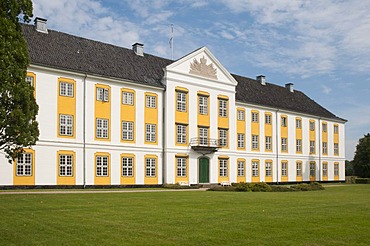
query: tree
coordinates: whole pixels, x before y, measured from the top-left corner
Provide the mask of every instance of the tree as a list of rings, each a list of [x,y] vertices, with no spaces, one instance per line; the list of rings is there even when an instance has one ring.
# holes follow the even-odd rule
[[[346,160],[345,163],[345,175],[348,176],[353,176],[354,174],[353,166],[353,162],[351,161]]]
[[[38,139],[39,133],[36,117],[38,109],[34,96],[34,88],[25,80],[29,58],[27,45],[22,33],[20,21],[29,22],[32,15],[32,0],[2,0],[0,3],[0,96],[0,151],[4,153],[10,162],[16,158],[18,154],[22,152],[22,149],[35,144]]]
[[[356,176],[359,176],[365,178],[370,178],[370,132],[363,137],[363,138],[359,139],[359,142],[357,146],[356,145],[356,150],[353,162],[353,166]]]

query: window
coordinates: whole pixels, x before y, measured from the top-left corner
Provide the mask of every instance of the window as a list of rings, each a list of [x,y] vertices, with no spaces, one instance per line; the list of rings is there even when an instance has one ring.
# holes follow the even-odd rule
[[[71,83],[64,82],[60,82],[60,96],[74,97],[73,96],[73,84]]]
[[[297,129],[301,129],[302,127],[302,120],[300,119],[296,119],[296,127]]]
[[[245,114],[244,110],[237,110],[237,120],[244,121],[245,119]]]
[[[186,177],[187,173],[186,166],[186,158],[183,157],[179,158],[178,156],[177,161],[177,176],[180,177]]]
[[[122,140],[126,140],[131,141],[133,140],[133,122],[130,122],[122,121]]]
[[[25,79],[27,83],[31,85],[33,88],[34,86],[34,77],[32,76],[26,76],[26,79]]]
[[[258,177],[259,175],[259,162],[255,161],[252,161],[252,176],[254,177]]]
[[[314,162],[310,162],[310,175],[311,177],[315,177],[316,163]]]
[[[186,112],[186,98],[187,94],[183,92],[177,92],[177,111],[184,112]]]
[[[323,142],[322,145],[322,153],[326,155],[327,153],[327,142]]]
[[[245,146],[245,134],[241,133],[239,133],[237,134],[238,140],[237,147],[240,148],[244,148]]]
[[[296,165],[296,176],[302,176],[302,163],[301,162],[297,162]]]
[[[281,126],[283,127],[287,127],[287,117],[281,117]]]
[[[339,130],[338,125],[334,125],[334,134],[338,134]]]
[[[327,132],[327,125],[328,124],[324,123],[322,125],[322,130],[323,132]]]
[[[268,150],[272,150],[272,137],[270,136],[266,136],[265,139],[265,149]]]
[[[179,125],[181,124],[177,125],[177,143],[180,144],[186,144],[187,142],[187,126],[185,125]]]
[[[63,136],[73,136],[73,116],[71,115],[65,115],[61,114],[60,116],[59,123],[60,121],[59,128],[59,134]]]
[[[21,153],[17,159],[16,164],[16,175],[19,176],[32,176],[32,154],[30,153]]]
[[[103,88],[97,87],[97,97],[96,97],[98,101],[108,102],[109,100],[109,90],[105,88]]]
[[[228,144],[227,138],[228,132],[227,134],[227,129],[219,129],[219,145],[222,146],[227,146]]]
[[[287,138],[281,138],[281,151],[287,151]]]
[[[338,143],[334,143],[334,155],[339,155],[339,144]]]
[[[340,164],[336,163],[334,165],[334,176],[339,176],[339,165]]]
[[[314,131],[315,129],[315,122],[314,121],[310,121],[309,124],[310,131]]]
[[[270,114],[266,114],[265,117],[265,124],[271,124],[271,115]]]
[[[96,176],[99,177],[108,177],[109,173],[108,172],[108,156],[96,156]]]
[[[149,108],[156,108],[156,97],[154,96],[147,95],[146,98],[146,107]]]
[[[73,176],[72,172],[73,164],[73,156],[71,155],[66,155],[62,154],[64,155],[59,155],[59,176],[65,176],[69,177]]]
[[[204,115],[208,115],[208,97],[203,96],[199,96],[199,114]]]
[[[200,141],[200,145],[208,145],[208,128],[199,128],[199,135]]]
[[[265,176],[267,177],[271,177],[272,175],[272,162],[265,162]]]
[[[296,139],[296,152],[302,152],[302,140],[300,139]]]
[[[257,135],[252,135],[252,149],[254,150],[258,150],[259,148],[259,136]]]
[[[130,92],[122,92],[122,104],[131,105],[135,104],[134,103],[134,94]]]
[[[149,142],[156,142],[156,125],[154,124],[146,124],[146,141]]]
[[[328,173],[327,170],[328,172],[327,168],[328,164],[327,163],[323,163],[323,167],[322,168],[323,172],[323,176],[327,176]]]
[[[103,138],[107,139],[108,137],[108,119],[103,119],[97,118],[96,121],[96,138]]]
[[[219,99],[219,116],[222,117],[227,117],[227,100],[221,99]]]
[[[237,172],[237,176],[244,176],[245,174],[245,162],[243,161],[238,161],[237,164],[237,169],[238,167]]]
[[[133,175],[133,158],[131,157],[122,157],[121,162],[122,160],[122,176],[125,177],[132,177]]]
[[[156,159],[154,158],[146,158],[146,177],[155,177],[156,175]]]
[[[288,163],[286,162],[282,162],[281,165],[281,175],[283,176],[287,176],[287,169]]]
[[[315,141],[310,141],[310,154],[314,154],[315,152]]]
[[[220,173],[220,177],[226,177],[228,176],[228,172],[227,168],[228,170],[227,164],[228,160],[226,159],[219,159],[219,163],[220,169],[219,168]]]
[[[259,122],[258,117],[259,119],[259,113],[257,112],[252,112],[252,122]]]

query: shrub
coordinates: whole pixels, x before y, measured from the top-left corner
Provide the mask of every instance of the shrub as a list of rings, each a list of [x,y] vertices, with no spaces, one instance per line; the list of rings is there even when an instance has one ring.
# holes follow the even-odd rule
[[[272,192],[289,192],[294,191],[289,187],[291,186],[286,186],[272,185],[271,188],[272,188]]]
[[[178,183],[174,184],[165,184],[162,186],[163,188],[172,189],[198,189],[199,187],[199,185],[191,186],[182,186]]]
[[[233,186],[213,186],[210,188],[206,190],[208,191],[236,191],[236,188]]]
[[[310,191],[319,190],[323,190],[325,189],[321,184],[317,182],[312,182],[314,183],[306,184],[308,183],[303,183],[291,186],[292,191]]]
[[[356,178],[355,181],[356,184],[370,184],[370,178]]]

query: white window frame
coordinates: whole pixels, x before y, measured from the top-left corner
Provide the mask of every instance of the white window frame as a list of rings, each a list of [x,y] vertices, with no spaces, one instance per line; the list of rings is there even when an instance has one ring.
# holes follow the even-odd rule
[[[73,175],[73,155],[69,154],[60,154],[59,157],[59,176],[64,177],[72,177]]]
[[[315,121],[310,121],[309,123],[309,127],[310,131],[315,131]]]
[[[283,127],[287,127],[287,118],[288,117],[284,116],[282,117],[281,118],[281,126]]]
[[[266,161],[265,164],[265,176],[268,177],[272,177],[272,162],[270,161]]]
[[[208,115],[208,97],[204,96],[198,96],[199,102],[199,114],[204,115]]]
[[[96,94],[97,92],[96,97],[97,101],[108,102],[109,100],[109,89],[98,87],[96,89]]]
[[[339,132],[339,126],[338,125],[334,125],[334,134],[338,134]]]
[[[237,161],[237,176],[240,177],[244,177],[245,175],[245,161]]]
[[[251,118],[252,122],[258,123],[259,121],[259,113],[257,112],[252,112],[251,116],[252,115],[251,117],[252,119]]]
[[[316,163],[315,162],[311,162],[309,163],[310,167],[310,177],[315,177],[316,175]]]
[[[219,99],[219,116],[222,117],[227,117],[227,100],[223,99]]]
[[[134,158],[132,157],[122,156],[121,160],[122,170],[121,176],[124,177],[133,177],[134,174],[133,173]]]
[[[339,176],[339,164],[338,163],[334,163],[334,176]]]
[[[61,114],[59,116],[59,135],[64,136],[73,136],[73,123],[74,123],[73,119],[73,115],[69,115]]]
[[[237,147],[240,148],[244,148],[245,146],[245,134],[243,133],[238,133],[237,136],[238,141],[237,143]]]
[[[272,150],[272,137],[270,136],[265,136],[265,149],[268,150]]]
[[[283,152],[287,152],[288,148],[287,143],[287,138],[283,137],[281,139],[281,151]]]
[[[255,161],[252,161],[252,177],[259,177],[259,162]]]
[[[297,129],[301,129],[302,127],[302,120],[300,119],[296,119],[296,127]]]
[[[199,144],[202,146],[207,146],[208,144],[208,128],[202,127],[200,127],[199,130]]]
[[[302,174],[302,163],[301,162],[297,162],[296,165],[296,176],[300,176],[301,178]]]
[[[258,150],[259,148],[259,135],[252,135],[252,150]]]
[[[109,121],[108,119],[96,118],[96,138],[104,139],[108,139],[109,137]]]
[[[323,170],[323,176],[326,176],[324,177],[328,176],[328,164],[327,163],[323,163],[322,172]]]
[[[74,92],[73,88],[74,84],[73,83],[69,83],[64,81],[60,81],[59,85],[60,87],[59,92],[60,90],[59,95],[62,96],[72,97],[74,96]]]
[[[156,124],[146,124],[146,142],[156,142]]]
[[[281,175],[285,177],[287,176],[287,172],[288,162],[284,161],[282,162],[281,163]]]
[[[122,104],[129,105],[133,105],[134,103],[134,93],[130,92],[124,92],[126,91],[122,92]]]
[[[187,127],[186,125],[178,124],[176,125],[177,131],[177,143],[180,144],[186,144],[187,142]]]
[[[242,121],[246,120],[245,119],[245,111],[243,110],[237,110],[237,120]]]
[[[327,153],[328,155],[327,146],[327,142],[322,142],[322,153],[326,155]]]
[[[271,124],[272,115],[268,114],[265,114],[265,124]]]
[[[108,177],[109,175],[109,160],[108,156],[96,156],[96,176],[99,177]]]
[[[227,177],[228,175],[228,159],[220,158],[219,161],[219,176],[222,177]]]
[[[327,131],[327,125],[328,124],[324,123],[322,125],[322,131],[326,133]]]
[[[146,107],[149,108],[156,108],[156,96],[148,95],[146,95]]]
[[[310,154],[314,154],[315,152],[315,141],[314,140],[310,140]]]
[[[219,129],[219,145],[222,147],[228,146],[228,130],[226,129]]]
[[[32,153],[31,153],[22,153],[17,157],[16,164],[16,176],[32,176],[33,155]]]
[[[302,152],[302,139],[296,139],[296,152]]]
[[[186,104],[187,93],[185,92],[181,92],[179,91],[175,94],[177,94],[177,111],[182,112],[186,112],[187,110],[186,106],[187,102]]]
[[[334,155],[339,155],[339,143],[334,143]]]
[[[187,158],[185,157],[176,157],[177,161],[177,177],[186,177],[187,175]]]
[[[134,139],[134,124],[133,122],[123,121],[122,122],[122,140],[129,141],[133,141]]]
[[[156,158],[146,158],[145,163],[146,161],[146,177],[156,177]]]

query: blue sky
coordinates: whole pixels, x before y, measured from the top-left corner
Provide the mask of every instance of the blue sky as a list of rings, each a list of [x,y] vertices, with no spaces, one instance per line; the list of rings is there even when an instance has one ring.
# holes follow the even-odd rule
[[[171,57],[169,42],[170,36],[170,25],[174,24],[174,58],[177,59],[202,46],[207,46],[229,72],[252,78],[260,74],[265,75],[268,82],[280,85],[290,82],[294,84],[295,89],[305,92],[311,98],[335,114],[348,120],[346,127],[346,158],[352,160],[357,140],[370,130],[370,1],[356,0],[339,1],[335,0],[314,1],[274,0],[154,0],[112,0],[108,1],[90,0],[34,0],[34,16],[48,18],[48,28],[128,48],[135,42],[145,43],[145,52],[167,58]]]

